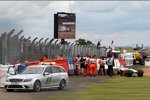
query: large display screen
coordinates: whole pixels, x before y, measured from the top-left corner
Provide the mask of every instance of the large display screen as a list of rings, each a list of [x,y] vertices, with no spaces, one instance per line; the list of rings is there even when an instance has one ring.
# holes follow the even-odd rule
[[[76,17],[75,13],[63,13],[65,12],[61,13],[54,14],[54,38],[57,39],[75,39],[75,35],[76,25]]]

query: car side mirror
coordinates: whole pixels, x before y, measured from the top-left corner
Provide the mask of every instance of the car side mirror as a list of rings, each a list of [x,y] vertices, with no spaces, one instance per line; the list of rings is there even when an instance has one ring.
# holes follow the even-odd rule
[[[50,74],[48,72],[44,72],[43,76],[44,75],[45,76]]]

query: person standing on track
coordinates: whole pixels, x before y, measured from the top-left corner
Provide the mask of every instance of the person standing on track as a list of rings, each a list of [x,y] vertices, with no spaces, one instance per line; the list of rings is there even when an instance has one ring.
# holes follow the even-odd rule
[[[79,66],[80,58],[79,57],[81,56],[77,55],[78,56],[74,58],[75,71],[75,75],[79,75]]]
[[[96,76],[97,61],[96,56],[97,55],[94,55],[92,61],[91,59],[90,72],[90,76]]]
[[[106,62],[104,57],[101,57],[100,61],[99,59],[100,68],[98,72],[98,75],[102,75],[102,69],[103,71],[104,76],[105,74],[105,66]]]
[[[91,56],[88,55],[87,60],[87,75],[90,75],[90,70],[91,60]]]
[[[84,65],[85,63],[84,67],[84,71],[83,75],[85,76],[89,73],[87,72],[88,68],[88,54],[86,58],[85,56],[85,61]]]
[[[83,56],[81,56],[80,63],[81,74],[84,74],[85,64],[85,58],[84,60]]]
[[[113,74],[113,68],[115,64],[114,63],[114,57],[111,55],[109,55],[106,63],[108,66],[108,70],[107,71],[109,76],[112,76]]]

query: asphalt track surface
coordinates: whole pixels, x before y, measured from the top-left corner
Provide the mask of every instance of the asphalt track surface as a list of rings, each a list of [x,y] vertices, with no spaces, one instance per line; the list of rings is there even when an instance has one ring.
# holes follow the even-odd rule
[[[108,80],[108,76],[99,76],[93,77],[85,76],[87,77],[79,76],[71,76],[70,79],[70,84],[63,90],[51,89],[43,90],[39,92],[25,91],[21,91],[7,92],[4,88],[0,88],[0,100],[44,100],[48,97],[54,96],[58,96],[66,93],[78,91],[88,85],[92,83],[101,83],[105,81],[107,78]]]

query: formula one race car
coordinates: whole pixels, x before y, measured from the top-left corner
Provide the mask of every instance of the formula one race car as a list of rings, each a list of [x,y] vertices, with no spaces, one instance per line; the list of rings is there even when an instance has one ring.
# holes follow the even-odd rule
[[[143,77],[144,71],[141,69],[137,70],[130,68],[121,67],[118,71],[118,75],[119,74],[122,76],[132,77],[134,74],[134,76],[137,75],[139,77]]]

